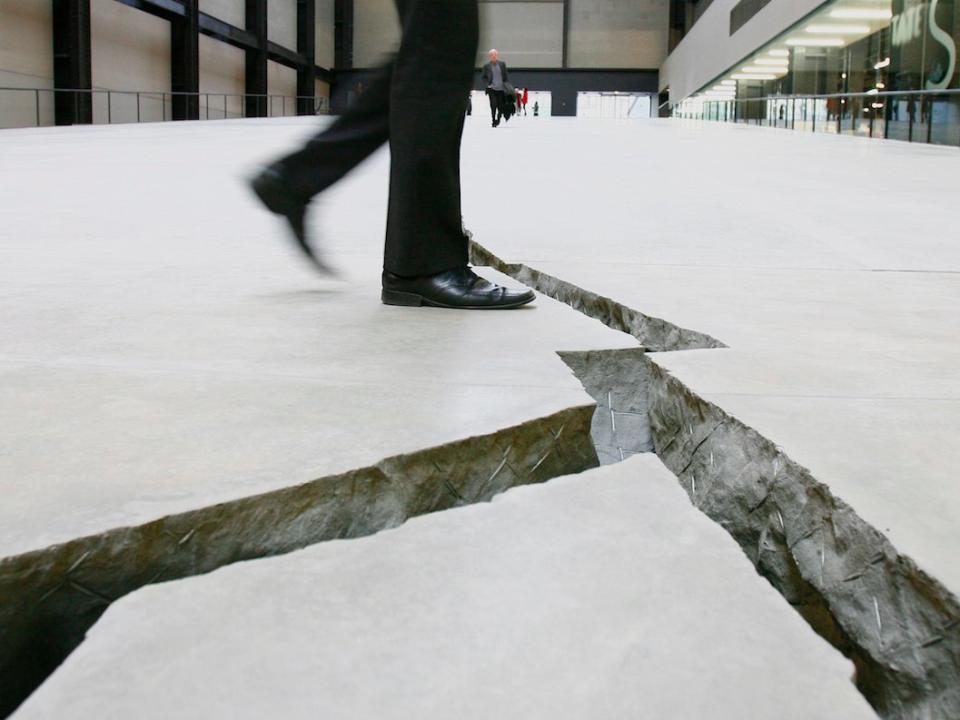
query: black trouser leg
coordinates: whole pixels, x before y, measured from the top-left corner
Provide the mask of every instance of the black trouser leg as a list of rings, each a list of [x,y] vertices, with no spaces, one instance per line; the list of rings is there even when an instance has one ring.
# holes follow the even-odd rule
[[[467,241],[462,232],[460,182],[460,146],[464,122],[463,107],[472,84],[479,29],[477,0],[398,0],[403,29],[401,46],[395,62],[390,98],[390,146],[392,155],[389,204],[384,269],[403,277],[434,274],[467,264]]]
[[[499,106],[496,94],[493,90],[488,90],[487,93],[490,105],[492,123],[496,123],[497,119],[498,110]]]
[[[323,191],[342,178],[389,139],[389,105],[393,68],[392,63],[378,71],[363,94],[329,127],[315,136],[300,150],[284,158],[278,162],[285,179],[295,191],[305,198],[309,198]]]

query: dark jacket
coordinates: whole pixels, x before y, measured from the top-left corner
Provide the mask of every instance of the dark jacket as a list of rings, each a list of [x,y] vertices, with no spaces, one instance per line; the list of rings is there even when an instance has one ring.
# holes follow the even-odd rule
[[[482,74],[485,89],[490,88],[493,82],[493,64],[488,62],[482,69]],[[503,82],[506,83],[509,79],[509,75],[506,63],[502,61],[497,61],[501,69]]]

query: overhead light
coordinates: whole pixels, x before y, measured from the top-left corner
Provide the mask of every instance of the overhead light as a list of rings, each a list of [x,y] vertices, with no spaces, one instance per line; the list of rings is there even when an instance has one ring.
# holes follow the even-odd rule
[[[874,88],[869,90],[864,94],[869,95],[875,95],[879,93],[879,89]]]
[[[840,38],[823,38],[801,37],[796,37],[787,39],[786,44],[793,46],[824,47],[842,47],[844,44],[844,40]]]
[[[741,68],[740,72],[747,74],[775,74],[779,76],[785,75],[789,70],[789,68],[785,66],[779,67],[771,67],[767,66],[761,67],[747,65]]]
[[[721,85],[728,86],[733,86],[737,85],[735,80],[726,79],[728,80],[722,80]]]
[[[891,64],[891,59],[888,57],[874,65],[874,69],[878,70],[887,67]]]
[[[775,50],[770,50],[768,54],[772,56],[783,57],[789,57],[790,51],[785,49],[773,49]]]
[[[879,89],[884,89],[885,87],[885,83],[881,82],[877,82],[875,86]]]
[[[819,25],[815,24],[807,27],[805,31],[815,34],[866,34],[870,32],[871,27],[863,25]]]
[[[830,13],[830,17],[844,19],[869,19],[886,20],[892,18],[892,12],[887,9],[855,8],[842,8],[834,10]]]
[[[778,76],[771,74],[747,74],[740,73],[730,76],[736,80],[776,80]]]
[[[757,65],[782,66],[789,66],[789,60],[785,58],[781,59],[773,58],[755,58],[752,62]]]
[[[880,102],[875,102],[877,103],[872,103],[871,107],[875,109],[881,109],[885,106],[884,103]]]

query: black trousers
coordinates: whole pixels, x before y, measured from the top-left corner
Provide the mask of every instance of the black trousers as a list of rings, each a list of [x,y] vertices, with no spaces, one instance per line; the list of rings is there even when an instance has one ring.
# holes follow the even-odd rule
[[[496,124],[502,117],[502,103],[505,102],[505,92],[488,89],[487,92],[489,98],[492,120]]]
[[[464,107],[472,85],[479,30],[477,0],[395,0],[402,24],[402,40],[396,59],[378,71],[360,98],[328,128],[310,140],[301,150],[279,161],[280,170],[295,191],[310,198],[333,185],[388,140],[391,146],[391,167],[384,270],[408,277],[435,274],[468,264],[468,243],[462,231],[460,172],[460,146],[464,123]]]

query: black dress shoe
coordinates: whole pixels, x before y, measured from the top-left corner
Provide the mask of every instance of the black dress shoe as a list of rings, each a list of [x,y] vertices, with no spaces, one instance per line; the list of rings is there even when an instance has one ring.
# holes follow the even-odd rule
[[[471,268],[465,267],[426,277],[404,278],[387,272],[383,273],[382,298],[383,304],[413,307],[425,306],[455,309],[507,309],[520,307],[533,301],[536,295],[530,290],[513,290],[492,284],[475,274]]]
[[[291,190],[278,170],[268,166],[250,181],[251,188],[268,210],[284,217],[287,221],[298,247],[309,261],[319,270],[327,274],[335,274],[332,268],[323,261],[306,239],[305,217],[310,198],[304,198]]]

